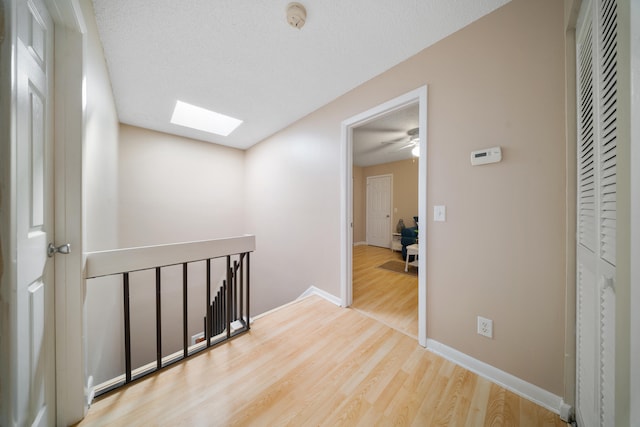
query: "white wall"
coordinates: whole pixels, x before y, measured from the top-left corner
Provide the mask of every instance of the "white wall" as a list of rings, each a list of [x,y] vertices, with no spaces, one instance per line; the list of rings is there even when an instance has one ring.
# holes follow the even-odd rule
[[[246,154],[246,165],[247,233],[256,235],[256,252],[251,259],[251,305],[253,316],[290,301],[301,295],[310,286],[316,286],[334,295],[340,295],[340,237],[339,233],[340,219],[340,180],[339,176],[340,154],[339,150],[340,120],[349,116],[336,115],[332,118],[336,126],[332,129],[314,125],[312,117],[299,124],[293,126],[248,150]]]
[[[118,248],[117,232],[118,228],[118,147],[119,123],[108,72],[98,34],[91,0],[82,0],[81,5],[87,28],[85,51],[86,95],[84,159],[86,171],[84,186],[86,225],[85,232],[86,252]]]
[[[84,238],[86,252],[118,248],[118,219],[117,215],[118,175],[118,142],[119,124],[107,68],[98,34],[91,0],[82,0],[80,3],[87,30],[84,47],[85,90],[86,102],[85,118],[83,192],[85,221]],[[121,286],[118,278],[108,278],[97,281],[90,280],[87,282],[85,303],[86,341],[87,348],[86,363],[87,374],[94,377],[94,381],[100,382],[109,377],[109,373],[123,371],[122,352],[123,352]]]

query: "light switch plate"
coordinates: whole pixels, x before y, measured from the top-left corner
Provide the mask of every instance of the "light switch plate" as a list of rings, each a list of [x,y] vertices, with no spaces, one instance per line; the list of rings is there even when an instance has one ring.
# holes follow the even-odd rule
[[[437,205],[439,206],[434,206],[434,221],[438,222],[442,222],[446,221],[446,207],[443,205]]]

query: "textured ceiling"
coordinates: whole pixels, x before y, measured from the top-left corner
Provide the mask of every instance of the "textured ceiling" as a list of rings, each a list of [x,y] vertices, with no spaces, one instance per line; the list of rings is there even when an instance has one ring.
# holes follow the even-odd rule
[[[306,25],[299,31],[286,23],[285,10],[289,0],[93,0],[98,27],[109,70],[120,122],[243,149],[251,146],[352,89],[504,4],[509,0],[331,0],[302,2],[307,10]],[[177,99],[243,120],[243,124],[229,136],[223,137],[181,127],[169,123]]]
[[[417,103],[388,114],[374,121],[368,123],[353,130],[353,165],[364,167],[412,158],[410,140],[407,131],[419,127],[419,105]]]

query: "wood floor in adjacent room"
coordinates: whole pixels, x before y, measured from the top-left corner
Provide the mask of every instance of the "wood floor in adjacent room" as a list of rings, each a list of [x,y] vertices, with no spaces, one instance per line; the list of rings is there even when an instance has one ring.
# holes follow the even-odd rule
[[[404,264],[400,252],[393,252],[389,249],[364,245],[359,245],[353,247],[353,302],[352,307],[392,327],[417,339],[418,331],[418,276],[385,270],[378,267],[389,261],[394,261]]]
[[[338,307],[313,295],[256,319],[248,333],[95,401],[80,426],[246,426],[270,426],[407,425],[420,426],[443,425],[479,426],[485,425],[538,426],[563,426],[558,416],[420,347],[415,339],[355,310]]]

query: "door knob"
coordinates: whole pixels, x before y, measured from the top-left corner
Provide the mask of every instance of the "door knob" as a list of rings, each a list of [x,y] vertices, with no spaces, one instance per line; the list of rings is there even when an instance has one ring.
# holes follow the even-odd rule
[[[47,253],[48,257],[52,257],[55,253],[68,254],[71,252],[71,248],[69,243],[56,247],[53,243],[49,243],[47,250]]]

